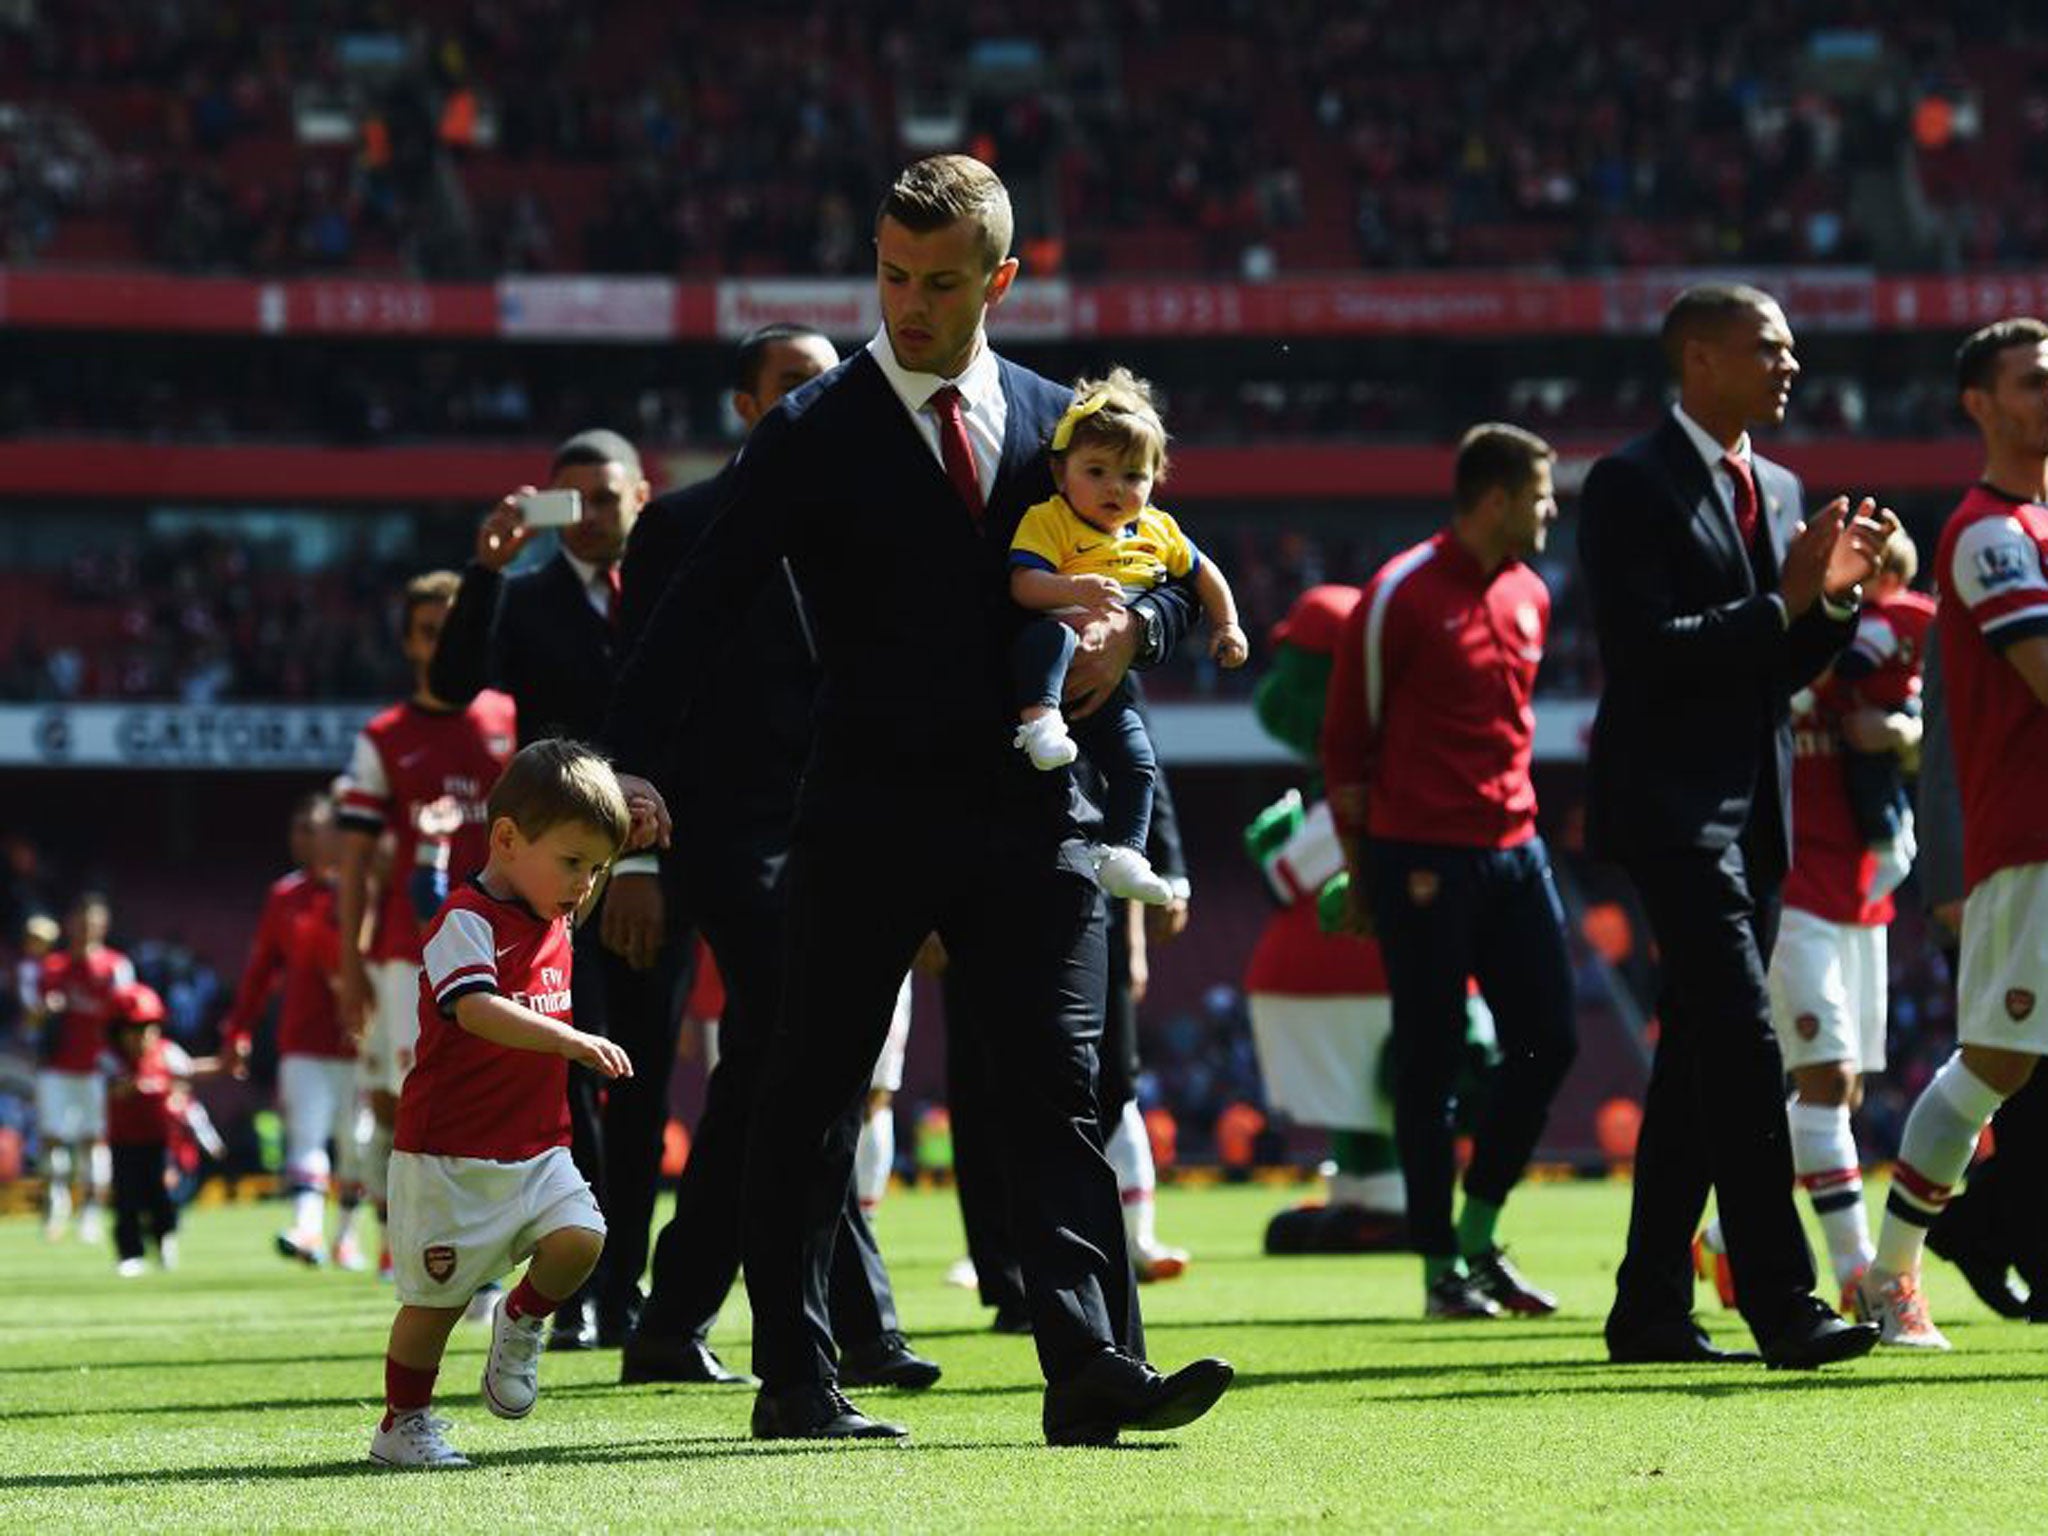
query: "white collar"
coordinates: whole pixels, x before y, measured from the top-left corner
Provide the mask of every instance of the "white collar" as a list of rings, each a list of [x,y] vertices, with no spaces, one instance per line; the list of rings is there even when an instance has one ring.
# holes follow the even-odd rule
[[[1725,457],[1732,456],[1747,464],[1752,460],[1752,450],[1749,434],[1745,430],[1732,448],[1725,448],[1685,411],[1681,405],[1673,403],[1672,414],[1711,471],[1721,471]]]
[[[969,413],[999,405],[1002,400],[1000,373],[995,355],[984,331],[978,334],[974,355],[963,372],[952,378],[905,369],[896,358],[884,324],[866,346],[907,411],[915,415],[928,405],[935,392],[949,384],[957,388]]]
[[[576,573],[582,586],[587,590],[591,589],[601,581],[608,586],[609,576],[601,577],[600,567],[573,554],[564,544],[559,549],[560,554]]]

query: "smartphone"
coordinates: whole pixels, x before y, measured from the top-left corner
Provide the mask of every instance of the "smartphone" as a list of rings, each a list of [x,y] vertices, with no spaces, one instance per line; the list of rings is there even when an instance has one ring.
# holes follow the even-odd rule
[[[581,497],[577,490],[548,490],[521,497],[518,504],[524,524],[532,528],[566,527],[581,519]]]

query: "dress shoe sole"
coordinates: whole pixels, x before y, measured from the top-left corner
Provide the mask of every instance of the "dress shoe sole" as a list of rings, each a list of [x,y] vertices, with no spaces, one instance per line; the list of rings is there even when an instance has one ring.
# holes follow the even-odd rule
[[[1763,1357],[1759,1353],[1751,1351],[1718,1351],[1710,1354],[1648,1352],[1644,1353],[1609,1353],[1608,1363],[1614,1365],[1752,1365],[1763,1363]]]
[[[751,1427],[752,1438],[758,1441],[807,1441],[876,1440],[899,1442],[908,1440],[909,1430],[901,1426],[873,1421],[862,1427],[850,1429],[835,1429],[824,1426],[802,1429],[765,1428],[757,1424]]]
[[[738,1386],[756,1386],[756,1381],[749,1376],[731,1372],[715,1376],[697,1369],[672,1366],[664,1362],[647,1362],[623,1358],[619,1378],[620,1385],[655,1384]]]
[[[1234,1378],[1234,1368],[1217,1360],[1188,1367],[1174,1377],[1182,1383],[1172,1397],[1148,1414],[1127,1424],[1128,1428],[1147,1431],[1161,1431],[1184,1427],[1205,1415],[1229,1388]]]
[[[842,1363],[838,1378],[841,1387],[884,1388],[912,1391],[926,1390],[942,1378],[942,1368],[931,1362],[922,1362],[915,1366],[891,1367],[871,1373],[847,1370]]]
[[[1858,1358],[1871,1352],[1879,1341],[1878,1329],[1866,1325],[1847,1328],[1831,1333],[1801,1349],[1776,1358],[1766,1355],[1765,1362],[1768,1368],[1776,1370],[1806,1370]]]

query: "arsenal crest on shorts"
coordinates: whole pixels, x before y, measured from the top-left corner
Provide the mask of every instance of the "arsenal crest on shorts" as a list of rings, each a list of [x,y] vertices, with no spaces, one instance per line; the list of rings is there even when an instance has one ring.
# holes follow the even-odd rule
[[[1802,1040],[1811,1041],[1817,1037],[1821,1023],[1816,1014],[1806,1013],[1798,1016],[1795,1022],[1795,1029]]]
[[[456,1268],[457,1256],[455,1248],[450,1245],[438,1244],[426,1247],[422,1253],[423,1265],[430,1278],[437,1283],[445,1283],[451,1278]]]
[[[2005,993],[2004,1006],[2010,1018],[2016,1022],[2025,1021],[2034,1010],[2036,999],[2033,991],[2023,988],[2011,988]]]

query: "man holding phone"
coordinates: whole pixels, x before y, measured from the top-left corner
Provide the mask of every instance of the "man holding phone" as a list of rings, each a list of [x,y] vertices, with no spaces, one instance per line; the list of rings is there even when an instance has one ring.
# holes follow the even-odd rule
[[[618,639],[621,554],[650,492],[636,449],[615,431],[580,432],[555,450],[546,489],[524,486],[505,497],[485,516],[434,659],[431,681],[437,696],[459,703],[486,686],[509,692],[518,703],[520,745],[545,737],[594,738],[622,651]],[[695,944],[687,932],[664,942],[670,904],[657,859],[650,853],[619,860],[597,915],[578,932],[574,1007],[579,1026],[619,1042],[633,1059],[635,1075],[610,1084],[600,1121],[594,1078],[580,1068],[571,1072],[572,1150],[577,1166],[599,1196],[613,1233],[591,1291],[557,1310],[551,1348],[614,1346],[629,1331],[638,1306],[637,1283],[646,1261],[684,969]],[[532,570],[504,574],[540,530],[558,530],[558,550]]]

